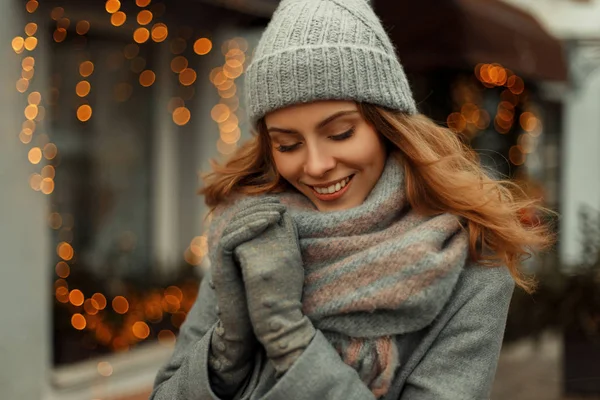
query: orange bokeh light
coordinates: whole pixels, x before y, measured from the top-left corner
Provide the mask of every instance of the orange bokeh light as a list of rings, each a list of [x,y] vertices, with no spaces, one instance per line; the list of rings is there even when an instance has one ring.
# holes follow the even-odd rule
[[[116,11],[118,12],[113,13],[110,20],[112,25],[117,27],[121,26],[125,23],[127,18],[125,13],[121,11]]]
[[[65,242],[61,242],[57,247],[57,253],[60,258],[66,261],[68,261],[72,259],[74,255],[74,250],[70,244]]]
[[[126,314],[129,309],[129,303],[125,297],[121,296],[117,296],[113,299],[112,304],[112,306],[115,312],[119,313],[120,314]]]
[[[197,40],[196,40],[193,47],[194,48],[194,52],[199,55],[205,55],[209,53],[211,51],[212,47],[212,42],[207,38],[201,38]]]
[[[145,28],[142,27],[138,28],[134,31],[133,38],[136,43],[144,43],[148,40],[150,36],[150,32]]]
[[[58,262],[55,268],[56,275],[62,278],[66,278],[69,276],[70,272],[70,268],[68,264],[63,261],[59,261],[61,262]]]
[[[69,300],[72,304],[76,306],[80,306],[84,303],[84,299],[85,299],[83,294],[80,290],[76,289],[73,289],[69,294]]]
[[[77,117],[80,121],[85,122],[89,120],[91,118],[92,114],[92,109],[89,105],[85,104],[80,106],[77,110]]]
[[[85,329],[86,325],[86,321],[84,316],[78,313],[77,313],[72,316],[71,321],[73,327],[78,330],[82,330]]]
[[[107,303],[107,301],[104,295],[100,293],[96,293],[90,298],[95,301],[97,305],[96,308],[100,310],[102,310],[106,307]]]
[[[149,336],[150,332],[150,330],[148,326],[145,322],[139,321],[138,321],[134,323],[132,327],[132,331],[135,337],[139,339],[145,339]]]

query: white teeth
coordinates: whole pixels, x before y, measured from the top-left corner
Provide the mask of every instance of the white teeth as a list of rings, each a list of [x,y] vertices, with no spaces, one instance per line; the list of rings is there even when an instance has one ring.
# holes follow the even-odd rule
[[[346,186],[350,179],[349,177],[348,177],[337,183],[326,188],[322,188],[314,187],[312,188],[317,192],[321,194],[331,194],[336,192],[340,190]]]

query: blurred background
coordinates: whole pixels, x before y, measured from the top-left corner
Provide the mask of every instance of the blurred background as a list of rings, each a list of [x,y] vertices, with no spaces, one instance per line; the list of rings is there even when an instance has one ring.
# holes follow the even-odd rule
[[[248,137],[242,83],[255,46],[278,0],[2,0],[0,87],[0,263],[0,399],[147,399],[157,369],[169,357],[179,328],[196,297],[206,250],[206,209],[197,193],[200,173],[208,171],[210,158],[223,159]],[[600,24],[600,0],[373,0],[374,5],[397,48],[421,111],[454,131],[479,152],[482,163],[499,177],[509,177],[561,216],[550,221],[560,238],[554,251],[527,260],[525,270],[539,276],[540,288],[533,296],[518,290],[514,294],[492,399],[563,399],[600,398]],[[523,223],[533,223],[550,217],[523,209]]]

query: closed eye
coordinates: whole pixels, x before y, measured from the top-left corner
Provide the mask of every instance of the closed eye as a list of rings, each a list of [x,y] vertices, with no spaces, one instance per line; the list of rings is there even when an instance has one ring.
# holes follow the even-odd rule
[[[347,131],[343,133],[337,135],[329,136],[329,139],[336,141],[342,141],[347,139],[353,136],[355,132],[355,128],[352,128]],[[292,151],[298,148],[301,144],[301,142],[300,142],[290,145],[280,145],[275,148],[279,151],[283,153]]]
[[[349,138],[352,137],[355,131],[355,128],[351,128],[351,129],[343,133],[328,137],[332,140],[337,141],[341,141]]]
[[[301,143],[296,143],[292,145],[280,145],[276,147],[277,150],[282,153],[292,151],[296,149],[300,144]]]

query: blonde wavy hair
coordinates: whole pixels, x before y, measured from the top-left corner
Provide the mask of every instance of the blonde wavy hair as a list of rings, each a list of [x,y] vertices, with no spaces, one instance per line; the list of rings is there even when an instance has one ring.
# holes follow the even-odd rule
[[[517,285],[531,293],[535,288],[535,280],[521,271],[520,264],[534,252],[549,248],[555,242],[555,236],[549,225],[539,222],[535,224],[524,224],[519,217],[524,210],[533,209],[544,214],[553,213],[541,206],[538,200],[528,198],[518,185],[509,180],[493,180],[480,165],[477,153],[463,143],[454,132],[437,124],[424,115],[410,115],[359,102],[358,107],[362,115],[384,139],[392,156],[396,156],[404,166],[407,197],[413,209],[425,215],[433,215],[447,212],[465,218],[470,238],[469,255],[471,260],[490,267],[504,265],[508,268]],[[198,192],[205,197],[205,202],[212,210],[234,193],[254,195],[295,189],[277,173],[273,160],[270,140],[264,120],[259,121],[254,137],[245,143],[223,164],[211,161],[212,172],[203,175],[204,185]]]

